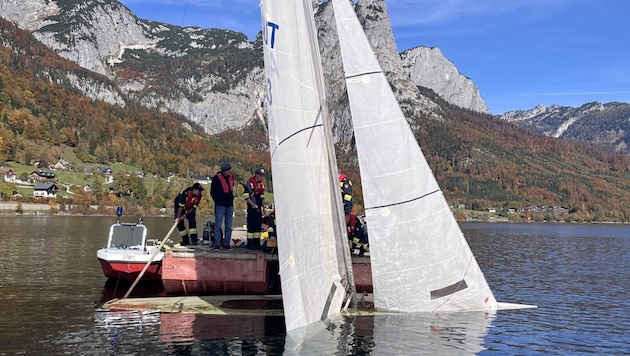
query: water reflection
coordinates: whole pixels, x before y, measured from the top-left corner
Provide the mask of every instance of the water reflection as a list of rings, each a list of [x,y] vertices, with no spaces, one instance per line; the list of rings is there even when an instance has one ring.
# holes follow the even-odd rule
[[[276,355],[396,355],[406,354],[423,355],[472,355],[484,350],[484,338],[495,317],[494,313],[474,312],[439,314],[397,314],[366,316],[352,316],[344,315],[308,339],[298,342],[286,336],[283,316],[244,315],[232,316],[177,313],[122,312],[100,311],[95,314],[95,329],[100,329],[107,337],[106,345],[113,350],[112,354],[123,354],[132,346],[136,347],[155,343],[154,347],[173,355],[192,355],[196,354],[213,355],[253,355],[257,354]],[[143,342],[138,342],[137,337],[143,338]]]
[[[630,225],[512,224],[463,224],[462,229],[498,301],[539,305],[537,309],[498,311],[496,315],[479,313],[450,315],[397,315],[362,317],[345,317],[330,325],[319,337],[298,345],[287,340],[282,317],[222,317],[169,314],[97,311],[102,302],[125,295],[126,286],[107,284],[94,253],[106,243],[108,228],[115,219],[110,217],[0,217],[3,229],[0,244],[8,247],[0,262],[0,355],[269,355],[291,354],[322,355],[370,354],[374,355],[417,354],[572,355],[629,355],[630,309],[627,302],[627,282],[630,278]],[[172,218],[145,218],[153,238],[160,238],[172,226]],[[144,291],[139,284],[133,295],[159,295],[160,290]]]
[[[460,355],[475,354],[483,350],[483,341],[491,322],[495,318],[495,313],[481,312],[467,312],[463,313],[433,314],[426,313],[418,314],[394,314],[352,317],[347,315],[307,340],[299,343],[287,336],[285,355],[357,354],[394,355],[412,354],[417,355]]]
[[[103,287],[100,300],[100,305],[112,300],[123,298],[126,293],[129,289],[132,283],[128,281],[113,279],[107,279]],[[135,286],[130,295],[129,298],[140,297],[155,297],[166,296],[166,293],[161,283],[152,281],[147,281],[145,282],[140,282]]]

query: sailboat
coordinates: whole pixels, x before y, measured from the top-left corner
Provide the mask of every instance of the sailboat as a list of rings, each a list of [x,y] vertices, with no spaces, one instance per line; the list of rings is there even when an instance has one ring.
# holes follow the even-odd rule
[[[277,235],[282,237],[278,255],[286,329],[299,340],[303,335],[325,325],[347,307],[354,297],[354,281],[337,178],[338,172],[326,102],[321,63],[311,0],[282,1],[262,0],[261,7],[265,70],[267,85],[266,102],[276,216]]]
[[[369,223],[370,249],[374,304],[376,310],[391,312],[441,312],[487,310],[519,307],[518,305],[497,302],[440,189],[363,31],[350,0],[331,0],[340,46],[359,162],[366,217]],[[341,312],[352,297],[352,268],[348,261],[345,231],[339,221],[341,215],[334,152],[323,87],[323,80],[311,0],[283,2],[270,0],[261,0],[270,145],[277,219],[278,236],[283,236],[279,245],[280,272],[287,332],[330,319]]]
[[[450,209],[377,60],[349,1],[335,0],[333,4],[354,130],[364,197],[365,214],[369,225],[371,260],[375,308],[403,312],[423,312],[484,309],[498,309],[498,304]]]

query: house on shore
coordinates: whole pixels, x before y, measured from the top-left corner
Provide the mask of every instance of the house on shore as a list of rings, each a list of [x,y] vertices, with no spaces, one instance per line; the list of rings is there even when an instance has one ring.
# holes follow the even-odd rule
[[[38,170],[39,171],[34,171],[30,174],[30,178],[34,181],[40,181],[51,180],[55,178],[56,177],[55,173],[51,172],[47,172]]]
[[[58,190],[58,187],[53,183],[40,183],[34,186],[34,197],[49,198],[56,198],[56,194]]]
[[[10,168],[4,172],[4,181],[10,183],[16,183],[17,181],[17,177],[13,169]]]
[[[110,167],[102,166],[100,167],[98,167],[98,169],[104,177],[104,183],[106,184],[110,184],[114,181],[113,172],[111,168]]]

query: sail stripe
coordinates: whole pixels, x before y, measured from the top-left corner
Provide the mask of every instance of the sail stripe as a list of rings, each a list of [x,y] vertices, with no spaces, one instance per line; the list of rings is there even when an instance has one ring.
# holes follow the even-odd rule
[[[414,198],[399,202],[387,204],[382,205],[373,207],[365,207],[365,210],[381,209],[383,208],[390,207],[407,204],[424,198],[433,194],[438,193],[441,191],[439,189]]]
[[[465,281],[466,280],[462,280],[453,284],[449,286],[444,287],[440,289],[434,290],[430,292],[432,300],[444,297],[465,289],[469,287],[468,286]]]
[[[322,314],[320,320],[322,321],[326,321],[328,317],[329,313],[329,310],[336,291],[337,290],[337,286],[335,284],[331,284],[331,289],[323,309]]]

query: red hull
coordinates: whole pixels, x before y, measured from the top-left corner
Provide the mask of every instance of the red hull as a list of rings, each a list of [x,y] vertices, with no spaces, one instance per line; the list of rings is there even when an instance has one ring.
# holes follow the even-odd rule
[[[112,262],[99,259],[105,277],[130,281],[134,282],[147,263]],[[151,263],[141,280],[144,281],[160,281],[162,273],[162,261]]]
[[[229,251],[215,252],[211,250],[177,251],[167,251],[163,259],[162,274],[162,282],[166,293],[172,295],[206,295],[229,294],[281,294],[280,281],[278,273],[279,265],[277,255],[262,253],[254,253],[241,248],[235,248]],[[353,266],[356,288],[358,293],[372,293],[372,285],[370,261],[368,257],[353,258]]]

